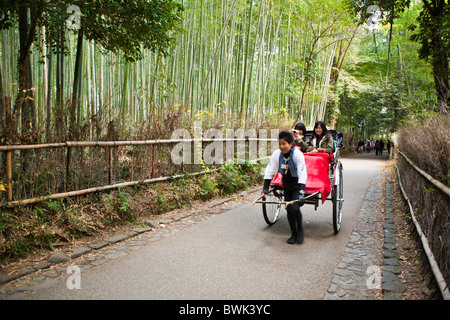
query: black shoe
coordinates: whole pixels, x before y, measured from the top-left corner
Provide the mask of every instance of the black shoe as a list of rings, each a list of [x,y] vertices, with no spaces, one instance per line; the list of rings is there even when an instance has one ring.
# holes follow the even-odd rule
[[[298,231],[298,237],[297,235],[296,243],[301,244],[304,242],[304,236],[302,228]]]
[[[297,234],[292,234],[292,235],[287,241],[288,244],[294,244],[296,242],[297,238]]]

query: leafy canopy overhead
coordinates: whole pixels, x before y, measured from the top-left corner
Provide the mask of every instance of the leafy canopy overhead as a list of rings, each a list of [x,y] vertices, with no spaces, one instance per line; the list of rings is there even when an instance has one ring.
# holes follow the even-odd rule
[[[85,37],[89,40],[94,40],[102,44],[105,49],[115,52],[121,50],[128,60],[142,59],[141,43],[144,49],[149,49],[155,53],[158,49],[162,54],[167,55],[167,48],[174,42],[174,31],[181,31],[179,25],[181,21],[181,13],[183,9],[182,5],[171,0],[142,0],[128,1],[107,0],[103,1],[90,1],[80,5],[81,10],[86,12],[83,16],[81,23]]]
[[[80,31],[87,40],[94,40],[102,45],[107,50],[116,53],[122,53],[127,60],[134,61],[142,58],[142,49],[149,49],[154,52],[159,51],[162,55],[167,55],[168,49],[175,40],[175,32],[180,32],[181,16],[183,5],[173,0],[96,0],[71,0],[55,1],[35,0],[21,1],[5,0],[0,5],[0,29],[9,29],[16,24],[20,8],[26,6],[30,8],[30,18],[35,17],[38,26],[45,26],[48,33],[48,39],[54,48],[60,39],[61,31],[66,27],[66,22],[73,13],[67,12],[69,7],[76,6],[80,9]]]

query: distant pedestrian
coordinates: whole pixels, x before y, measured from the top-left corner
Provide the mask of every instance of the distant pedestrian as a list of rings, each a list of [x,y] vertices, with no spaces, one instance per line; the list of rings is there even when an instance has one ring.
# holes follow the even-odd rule
[[[391,149],[392,149],[394,145],[393,142],[390,141],[392,140],[388,139],[387,144],[387,150],[389,157],[391,154]]]
[[[382,157],[383,154],[384,144],[383,140],[380,140],[379,145],[379,152]]]
[[[363,153],[364,147],[364,141],[361,139],[359,139],[357,147],[357,153]]]

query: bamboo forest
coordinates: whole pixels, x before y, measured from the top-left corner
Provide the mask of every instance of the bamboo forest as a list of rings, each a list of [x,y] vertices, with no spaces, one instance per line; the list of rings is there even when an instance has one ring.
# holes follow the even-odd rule
[[[302,121],[309,127],[319,120],[324,120],[331,126],[345,131],[357,130],[356,135],[372,135],[393,131],[403,119],[422,113],[440,109],[434,82],[440,82],[448,89],[448,46],[448,7],[441,14],[442,52],[430,53],[435,47],[428,44],[421,45],[421,37],[426,37],[426,23],[419,22],[427,13],[429,1],[304,1],[300,0],[222,1],[215,0],[181,1],[109,1],[2,1],[0,95],[1,129],[10,128],[2,136],[3,143],[101,139],[113,122],[122,140],[137,135],[143,127],[149,130],[159,121],[178,111],[185,119],[204,118],[204,126],[252,127],[283,120]],[[440,54],[445,56],[443,78],[433,78],[433,57]],[[448,96],[439,100],[448,102]],[[371,10],[375,5],[380,11]]]

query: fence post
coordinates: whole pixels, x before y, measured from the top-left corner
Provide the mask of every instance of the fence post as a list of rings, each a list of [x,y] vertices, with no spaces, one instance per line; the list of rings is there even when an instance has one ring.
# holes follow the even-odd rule
[[[108,179],[110,186],[113,182],[113,153],[114,147],[109,147],[109,155],[108,159],[109,163],[109,168]]]
[[[70,181],[71,183],[70,176],[70,172],[71,154],[71,147],[69,146],[67,146],[66,161],[66,172],[65,183],[65,187],[64,189],[66,192],[69,187]]]
[[[6,150],[6,165],[7,185],[7,196],[8,202],[11,202],[13,200],[12,197],[12,153],[13,151],[12,150],[8,150],[7,152]]]
[[[155,175],[155,144],[153,144],[152,147],[152,161],[151,174],[151,178],[153,179]]]

